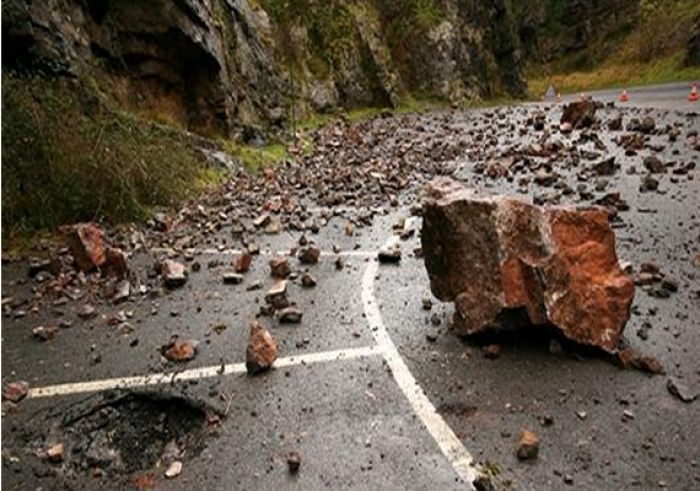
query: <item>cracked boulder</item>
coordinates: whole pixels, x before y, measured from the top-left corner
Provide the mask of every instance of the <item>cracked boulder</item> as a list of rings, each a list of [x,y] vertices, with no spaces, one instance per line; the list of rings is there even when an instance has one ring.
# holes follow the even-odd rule
[[[615,237],[609,226],[607,212],[601,208],[539,207],[506,196],[482,197],[449,178],[439,178],[431,184],[425,208],[422,232],[422,246],[432,291],[438,299],[455,303],[455,330],[462,335],[469,335],[495,327],[505,327],[520,319],[533,326],[554,325],[573,341],[614,352],[629,316],[635,285],[619,266],[615,250]]]

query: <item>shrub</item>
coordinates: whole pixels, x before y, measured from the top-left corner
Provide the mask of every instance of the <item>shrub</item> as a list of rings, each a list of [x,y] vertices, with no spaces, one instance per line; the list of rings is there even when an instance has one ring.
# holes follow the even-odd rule
[[[52,228],[60,224],[92,219],[103,219],[116,222],[143,218],[156,205],[176,205],[193,191],[204,167],[196,158],[191,145],[179,130],[150,122],[114,109],[79,82],[3,73],[2,81],[2,229],[7,232]]]

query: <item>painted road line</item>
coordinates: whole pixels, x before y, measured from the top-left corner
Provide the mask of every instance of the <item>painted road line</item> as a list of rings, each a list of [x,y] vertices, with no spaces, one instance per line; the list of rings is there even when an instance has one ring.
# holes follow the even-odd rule
[[[321,251],[321,257],[337,257],[341,256],[354,257],[371,257],[377,254],[375,251],[352,250],[335,252],[331,251]],[[243,250],[239,249],[226,249],[206,248],[208,249],[194,250],[195,253],[210,255],[238,255],[243,253]],[[276,251],[268,250],[260,251],[259,255],[270,256],[283,256],[290,257],[289,249]],[[162,253],[167,253],[172,251],[172,249],[162,248],[153,248],[149,250],[155,254]]]
[[[106,390],[135,388],[155,385],[170,384],[175,382],[215,377],[225,375],[246,373],[245,363],[233,363],[233,364],[210,366],[169,373],[157,373],[140,376],[126,377],[52,385],[30,389],[27,398],[37,398],[61,396],[102,391]],[[277,359],[273,367],[281,368],[318,363],[349,360],[380,355],[382,351],[376,346],[366,346],[357,348],[344,349],[291,356]]]
[[[442,417],[437,412],[434,406],[417,382],[391,339],[383,322],[374,291],[374,280],[378,270],[378,264],[375,259],[369,263],[363,274],[361,289],[363,308],[371,331],[398,385],[410,403],[413,409],[436,442],[442,452],[451,464],[458,475],[471,490],[474,479],[479,475],[474,467],[472,456]],[[384,247],[391,247],[398,239],[392,235],[386,243]]]

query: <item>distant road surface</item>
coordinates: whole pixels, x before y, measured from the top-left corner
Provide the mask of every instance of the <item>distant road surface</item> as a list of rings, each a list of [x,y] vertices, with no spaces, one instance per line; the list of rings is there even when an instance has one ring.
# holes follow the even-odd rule
[[[687,100],[691,89],[692,81],[667,84],[627,88],[629,101],[625,103],[618,102],[622,88],[587,92],[586,95],[605,102],[614,101],[621,106],[642,107],[650,107],[682,111],[700,111],[700,102],[691,103]],[[562,103],[580,99],[580,92],[570,94],[562,94]]]

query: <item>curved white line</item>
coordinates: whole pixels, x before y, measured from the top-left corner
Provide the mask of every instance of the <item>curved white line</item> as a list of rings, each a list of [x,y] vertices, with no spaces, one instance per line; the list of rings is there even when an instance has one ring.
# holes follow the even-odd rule
[[[442,417],[437,412],[434,406],[417,382],[391,339],[383,322],[374,292],[374,280],[378,270],[378,264],[376,258],[367,265],[362,278],[361,293],[364,311],[371,332],[392,372],[394,378],[416,413],[458,475],[470,489],[474,489],[472,484],[478,473],[473,464],[473,458],[462,443]],[[395,237],[391,237],[385,246],[390,246]]]

